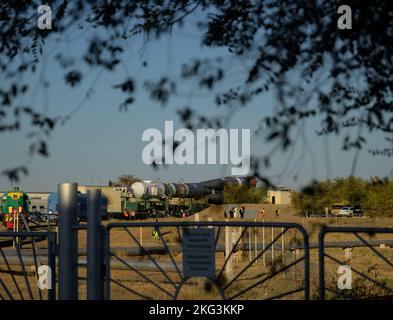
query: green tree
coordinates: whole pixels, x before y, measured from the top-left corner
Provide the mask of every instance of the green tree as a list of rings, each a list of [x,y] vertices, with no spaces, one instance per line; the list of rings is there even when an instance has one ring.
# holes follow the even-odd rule
[[[297,209],[301,211],[319,211],[323,209],[328,201],[329,181],[328,182],[322,183],[315,182],[306,187],[299,192],[292,192],[292,205]]]
[[[372,178],[368,184],[366,196],[363,201],[362,204],[367,215],[374,216],[393,216],[393,182],[392,180],[376,178]]]
[[[133,175],[126,174],[118,177],[116,181],[111,182],[111,185],[114,187],[131,187],[132,184],[141,180]]]
[[[292,198],[293,206],[300,211],[324,211],[324,208],[330,207],[336,203],[340,203],[350,205],[361,205],[366,214],[372,216],[393,216],[393,181],[388,179],[383,179],[376,177],[366,180],[356,177],[349,177],[347,178],[337,178],[333,180],[328,180],[314,183],[299,192],[294,192]]]
[[[229,204],[255,203],[264,203],[266,199],[267,195],[267,190],[264,188],[251,188],[247,186],[234,184],[230,184],[224,187],[224,203]]]

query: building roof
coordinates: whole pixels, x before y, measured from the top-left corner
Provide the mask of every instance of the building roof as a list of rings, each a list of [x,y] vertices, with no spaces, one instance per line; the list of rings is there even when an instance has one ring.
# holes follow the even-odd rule
[[[287,192],[291,192],[296,190],[294,189],[289,187],[283,186],[279,187],[278,187],[274,189],[268,190],[271,191],[276,191]]]

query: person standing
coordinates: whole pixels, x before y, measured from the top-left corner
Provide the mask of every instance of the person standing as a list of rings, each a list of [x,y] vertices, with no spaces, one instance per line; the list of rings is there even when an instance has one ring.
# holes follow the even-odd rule
[[[234,212],[232,207],[229,211],[229,215],[230,219],[233,219],[234,217]]]
[[[244,217],[244,213],[246,210],[246,208],[244,207],[242,207],[239,209],[240,219],[243,219]]]
[[[123,215],[125,219],[129,220],[130,219],[128,210],[124,210],[124,211]]]
[[[280,216],[279,215],[279,208],[277,208],[275,212],[276,217]]]
[[[154,226],[154,230],[152,234],[153,239],[158,240],[161,238],[159,226],[155,225],[157,226]],[[158,220],[158,219],[156,219],[155,221],[157,224]]]
[[[234,213],[234,217],[236,220],[238,213],[238,208],[236,207],[233,208]]]

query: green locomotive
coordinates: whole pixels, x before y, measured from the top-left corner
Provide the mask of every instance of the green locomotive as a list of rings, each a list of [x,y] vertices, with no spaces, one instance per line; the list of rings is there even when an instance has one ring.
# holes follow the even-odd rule
[[[13,219],[15,213],[20,214],[27,214],[29,210],[30,201],[29,197],[25,192],[21,191],[16,187],[13,191],[9,191],[4,194],[1,199],[1,204],[0,209],[1,215],[3,219],[3,223],[7,229],[13,229]]]

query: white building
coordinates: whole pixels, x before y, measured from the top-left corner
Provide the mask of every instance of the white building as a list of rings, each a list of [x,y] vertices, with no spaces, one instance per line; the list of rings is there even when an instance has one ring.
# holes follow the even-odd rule
[[[287,187],[281,187],[275,190],[268,190],[267,195],[267,202],[273,204],[282,204],[291,205],[292,203],[292,192],[293,190]]]

